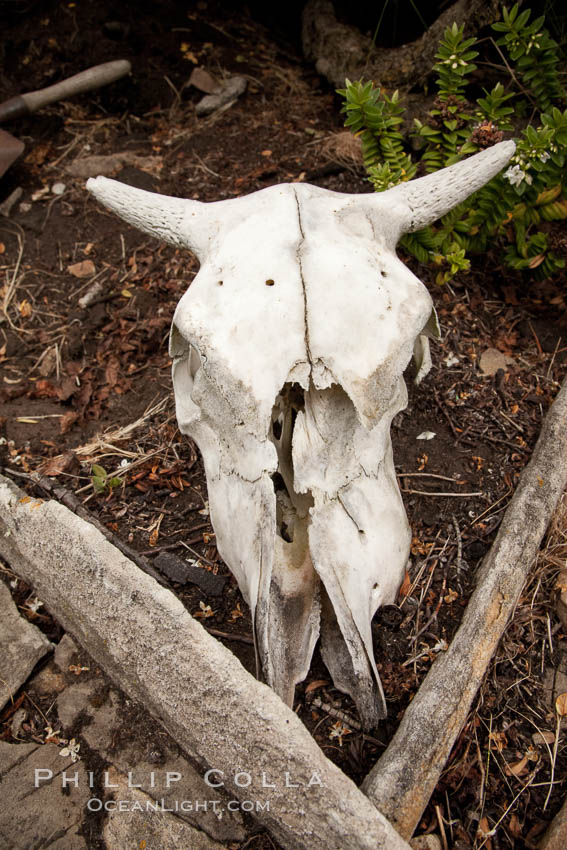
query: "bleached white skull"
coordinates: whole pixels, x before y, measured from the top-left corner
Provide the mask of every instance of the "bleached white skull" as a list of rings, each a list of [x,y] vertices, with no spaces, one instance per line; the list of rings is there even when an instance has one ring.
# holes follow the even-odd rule
[[[301,183],[274,186],[244,197],[207,204],[144,192],[99,176],[86,185],[102,203],[145,232],[194,252],[201,262],[200,271],[176,308],[170,339],[176,407],[180,430],[194,438],[204,457],[211,516],[219,552],[235,576],[252,613],[257,652],[264,678],[290,706],[296,684],[305,678],[317,639],[336,686],[352,696],[367,727],[385,715],[385,702],[373,654],[371,620],[379,606],[394,601],[409,555],[410,533],[393,466],[390,430],[391,418],[406,405],[407,393],[402,376],[416,344],[419,349],[433,309],[427,289],[396,257],[395,246],[402,234],[417,230],[439,218],[494,176],[511,157],[515,144],[507,141],[449,168],[378,194],[344,195]]]

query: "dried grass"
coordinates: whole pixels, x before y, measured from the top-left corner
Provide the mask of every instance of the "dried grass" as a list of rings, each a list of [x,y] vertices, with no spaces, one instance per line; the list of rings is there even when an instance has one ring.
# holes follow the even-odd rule
[[[324,138],[321,143],[321,153],[324,158],[331,162],[346,166],[363,166],[363,162],[362,145],[360,139],[349,131],[340,131]]]

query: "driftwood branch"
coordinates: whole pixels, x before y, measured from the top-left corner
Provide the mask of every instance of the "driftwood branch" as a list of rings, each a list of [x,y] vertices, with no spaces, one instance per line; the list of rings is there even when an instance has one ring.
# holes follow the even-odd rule
[[[307,59],[315,63],[317,71],[336,87],[342,87],[347,76],[350,80],[371,79],[390,90],[398,89],[407,90],[419,82],[423,82],[431,72],[438,46],[445,29],[453,23],[464,24],[466,36],[473,35],[481,28],[497,19],[501,3],[497,0],[459,0],[444,11],[422,36],[415,41],[397,48],[374,48],[370,39],[354,27],[337,22],[331,0],[309,0],[304,10],[302,37],[304,53]]]
[[[447,652],[438,657],[409,707],[388,749],[366,778],[362,789],[406,839],[411,836],[427,804],[466,718],[489,663],[516,605],[552,515],[567,484],[567,379],[548,413],[530,462],[524,470],[515,493],[507,509],[496,539],[478,574],[477,588],[469,601],[462,623]]]
[[[269,803],[269,808],[255,811],[255,817],[289,850],[323,850],[343,846],[347,835],[349,850],[410,850],[408,845],[353,782],[327,759],[296,715],[268,687],[255,680],[226,648],[210,636],[174,596],[117,550],[99,530],[57,502],[33,499],[0,475],[0,553],[16,574],[29,583],[58,621],[82,645],[126,694],[143,704],[161,722],[180,747],[204,767],[214,769],[236,799]]]

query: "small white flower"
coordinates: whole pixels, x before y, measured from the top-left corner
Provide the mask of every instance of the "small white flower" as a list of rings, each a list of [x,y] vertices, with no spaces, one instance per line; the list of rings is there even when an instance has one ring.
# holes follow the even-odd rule
[[[76,742],[73,737],[69,742],[67,746],[60,750],[60,756],[65,757],[71,757],[73,764],[80,758],[78,754],[80,748],[80,744]]]
[[[39,610],[39,608],[43,607],[43,602],[36,597],[35,598],[27,602],[26,605],[29,610],[35,613]]]
[[[51,726],[46,726],[44,731],[45,733],[45,742],[52,742],[56,743],[63,742],[63,739],[60,739],[59,737],[61,730],[54,731]],[[66,741],[63,743],[67,743]]]
[[[504,173],[504,177],[514,186],[520,185],[523,180],[524,180],[525,174],[519,165],[515,165],[508,168],[506,172]]]
[[[127,458],[123,458],[120,463],[120,467],[123,468],[128,466],[129,465],[129,461]]]
[[[545,151],[541,154],[540,154],[539,158],[542,163],[544,163],[548,161],[550,157],[550,153],[546,151]]]
[[[527,185],[532,185],[533,180],[531,175],[529,173],[525,172],[524,175]]]
[[[453,62],[451,65],[452,70],[453,69],[456,69],[458,67],[458,63],[457,62]]]

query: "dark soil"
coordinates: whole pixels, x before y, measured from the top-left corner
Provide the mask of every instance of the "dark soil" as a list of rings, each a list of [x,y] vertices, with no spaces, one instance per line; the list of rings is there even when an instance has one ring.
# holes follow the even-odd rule
[[[0,216],[0,436],[0,465],[20,485],[45,495],[25,475],[37,471],[70,493],[118,538],[159,566],[160,553],[191,559],[212,576],[226,577],[223,588],[185,580],[178,561],[161,559],[162,574],[191,611],[254,672],[250,615],[228,570],[218,556],[206,508],[206,485],[199,452],[176,428],[166,339],[174,308],[198,269],[194,257],[141,235],[102,209],[68,169],[78,158],[126,152],[112,176],[137,187],[208,201],[237,196],[280,182],[307,181],[332,190],[368,192],[361,167],[329,152],[328,140],[343,127],[336,96],[302,60],[292,39],[267,30],[244,9],[228,11],[215,2],[146,4],[0,3],[4,15],[0,99],[44,86],[94,64],[121,57],[132,59],[133,74],[99,91],[54,105],[7,128],[26,142],[26,151],[0,181],[0,203],[18,186],[24,191],[7,218]],[[530,283],[500,266],[498,255],[476,260],[471,272],[442,289],[430,284],[442,327],[442,342],[433,345],[434,369],[418,388],[410,387],[410,405],[393,423],[394,455],[413,535],[411,570],[397,604],[378,612],[374,623],[376,653],[389,706],[389,719],[369,737],[358,730],[354,705],[334,688],[317,654],[307,681],[298,689],[296,710],[327,755],[359,783],[380,755],[443,642],[451,641],[474,583],[476,568],[488,550],[565,370],[567,320],[561,280]],[[555,666],[562,633],[552,605],[556,566],[537,567],[419,830],[445,832],[447,847],[532,848],[562,801],[565,789],[558,782],[544,811],[551,776],[547,748],[531,743],[535,729],[555,730],[555,713],[542,688],[544,669]],[[220,77],[237,73],[247,78],[248,90],[230,109],[197,119],[194,106],[203,94],[186,82],[197,65]],[[62,632],[48,615],[25,608],[32,591],[20,584],[16,598],[30,618],[56,640]],[[496,349],[511,358],[508,368],[484,376],[479,364],[486,349]],[[103,287],[88,308],[78,303],[97,279]],[[564,778],[567,755],[560,744],[554,781]],[[253,849],[275,845],[256,835],[245,845]],[[87,277],[77,277],[76,263],[93,263]],[[413,268],[427,284],[433,277],[426,267]],[[10,722],[6,713],[3,740],[10,740]],[[486,841],[482,834],[499,823],[497,833]],[[509,772],[529,752],[525,767]],[[52,193],[57,182],[66,185],[62,194]]]

